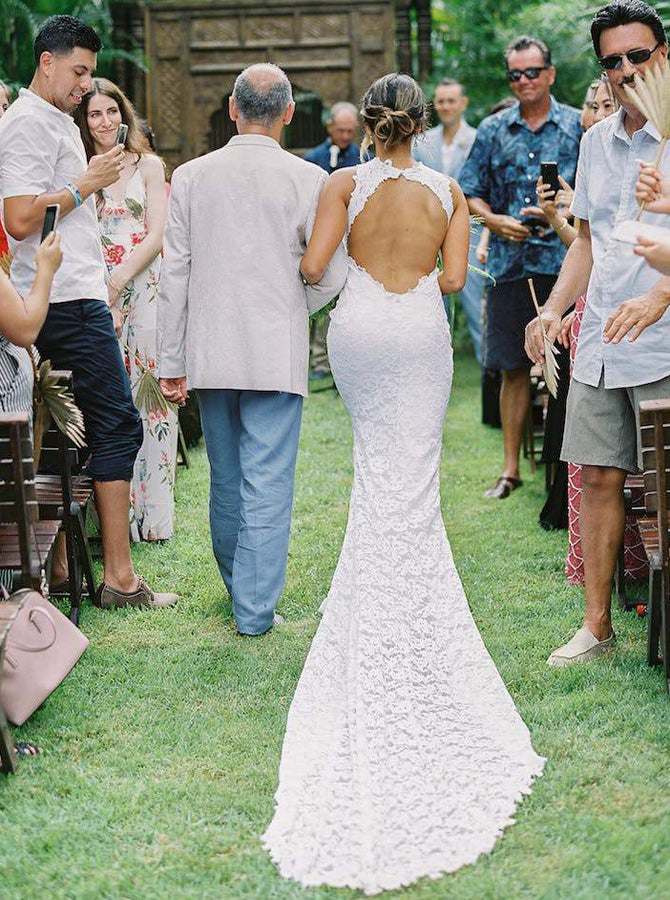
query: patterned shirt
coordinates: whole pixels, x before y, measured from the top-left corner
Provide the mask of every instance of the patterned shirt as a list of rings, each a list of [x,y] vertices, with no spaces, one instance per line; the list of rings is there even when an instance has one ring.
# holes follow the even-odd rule
[[[479,126],[473,147],[460,175],[460,185],[466,195],[487,201],[494,213],[509,215],[521,220],[519,213],[523,207],[537,205],[536,187],[541,161],[556,161],[562,178],[574,185],[581,133],[580,111],[557,102],[552,96],[550,111],[546,121],[534,132],[522,118],[519,104],[488,117]],[[491,236],[487,269],[498,282],[516,280],[535,274],[557,275],[567,251],[556,234],[550,231],[545,237],[533,236],[522,242],[506,241],[495,234]]]

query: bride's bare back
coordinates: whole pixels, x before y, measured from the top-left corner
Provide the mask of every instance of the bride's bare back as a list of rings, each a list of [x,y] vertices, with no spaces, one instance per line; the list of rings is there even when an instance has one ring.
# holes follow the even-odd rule
[[[404,293],[415,287],[420,278],[432,272],[435,268],[438,253],[444,242],[448,225],[445,211],[436,195],[425,185],[399,177],[381,183],[354,221],[349,235],[348,248],[350,257],[391,293]]]
[[[348,239],[348,251],[351,258],[389,292],[399,294],[412,290],[422,277],[434,271],[440,250],[444,268],[439,280],[443,294],[459,291],[466,278],[469,237],[469,216],[465,199],[456,182],[451,182],[453,209],[450,222],[438,196],[425,183],[400,175],[380,183],[353,221]],[[332,174],[322,192],[312,236],[300,268],[309,282],[318,282],[346,231],[349,206],[355,186],[355,169],[349,167]]]

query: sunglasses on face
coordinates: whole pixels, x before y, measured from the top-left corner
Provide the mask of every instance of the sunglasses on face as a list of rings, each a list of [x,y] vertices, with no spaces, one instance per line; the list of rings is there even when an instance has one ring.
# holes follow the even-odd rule
[[[659,42],[651,49],[645,48],[629,51],[623,54],[615,54],[599,58],[599,63],[604,70],[616,70],[622,67],[624,55],[632,65],[639,65],[649,60],[651,56],[663,43]]]
[[[541,72],[549,68],[550,67],[546,65],[541,67],[530,67],[522,70],[520,69],[515,69],[507,70],[507,78],[509,82],[519,82],[524,75],[529,80],[536,80],[539,76]]]

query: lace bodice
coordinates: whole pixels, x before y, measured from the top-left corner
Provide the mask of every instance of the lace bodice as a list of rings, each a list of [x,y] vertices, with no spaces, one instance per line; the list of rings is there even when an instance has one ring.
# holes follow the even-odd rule
[[[448,177],[419,163],[409,168],[400,169],[393,167],[390,160],[384,162],[376,158],[371,161],[357,166],[354,177],[355,183],[348,209],[348,218],[347,237],[351,229],[354,221],[364,208],[367,202],[381,184],[388,180],[402,178],[422,184],[431,190],[439,200],[449,221],[453,212],[453,200]]]

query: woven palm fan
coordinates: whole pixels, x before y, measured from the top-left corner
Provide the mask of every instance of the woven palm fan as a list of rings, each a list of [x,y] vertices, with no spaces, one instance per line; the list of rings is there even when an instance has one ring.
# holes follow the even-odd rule
[[[538,303],[533,281],[531,277],[528,282],[532,298],[542,330],[544,345],[544,362],[542,366],[543,375],[547,388],[553,397],[557,397],[558,382],[560,377],[558,364],[556,358],[558,351],[554,344],[550,343],[544,325],[542,321],[540,308]]]
[[[624,85],[624,89],[627,95],[642,115],[656,127],[661,137],[661,141],[654,165],[658,169],[670,135],[670,68],[661,66],[657,64],[650,68],[643,77],[639,74],[635,74],[635,86]],[[644,211],[644,205],[642,205],[636,217],[636,222],[640,219]]]

